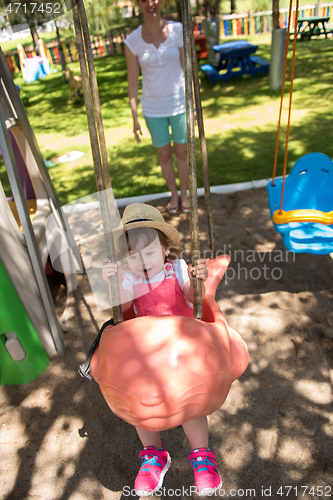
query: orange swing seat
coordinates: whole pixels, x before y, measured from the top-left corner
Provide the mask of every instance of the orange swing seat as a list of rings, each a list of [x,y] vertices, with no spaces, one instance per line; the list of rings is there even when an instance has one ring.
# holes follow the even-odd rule
[[[229,256],[221,256],[213,260],[207,259],[207,265],[209,276],[206,282],[206,294],[203,301],[203,319],[199,320],[187,317],[173,316],[152,316],[129,319],[115,326],[108,326],[103,332],[100,342],[91,359],[91,375],[99,384],[102,393],[112,412],[133,426],[152,431],[162,431],[178,426],[186,422],[212,413],[220,408],[228,395],[231,385],[245,370],[248,364],[249,355],[246,345],[238,333],[229,328],[215,298],[216,289],[221,280],[230,261]]]

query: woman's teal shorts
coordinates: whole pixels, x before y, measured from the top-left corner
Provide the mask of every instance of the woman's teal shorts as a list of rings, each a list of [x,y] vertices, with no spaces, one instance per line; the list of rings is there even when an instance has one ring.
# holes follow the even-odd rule
[[[165,146],[171,142],[171,140],[175,143],[183,144],[187,142],[187,135],[186,112],[174,116],[166,117],[144,117],[149,131],[152,138],[153,145],[157,148]],[[171,128],[171,134],[170,131],[170,126]]]

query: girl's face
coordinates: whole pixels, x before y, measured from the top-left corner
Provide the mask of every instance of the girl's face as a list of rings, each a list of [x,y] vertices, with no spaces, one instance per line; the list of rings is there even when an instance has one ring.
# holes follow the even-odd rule
[[[135,275],[142,277],[151,278],[158,274],[163,269],[168,250],[161,245],[158,235],[147,247],[144,242],[140,237],[135,249],[129,252],[129,256],[126,258],[130,269]]]
[[[145,16],[149,16],[154,17],[159,14],[161,10],[162,0],[138,0],[139,7]]]

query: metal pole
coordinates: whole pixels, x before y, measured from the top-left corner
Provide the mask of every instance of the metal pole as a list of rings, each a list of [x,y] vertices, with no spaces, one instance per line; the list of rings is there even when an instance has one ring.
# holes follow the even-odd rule
[[[92,51],[86,13],[83,0],[79,0],[78,4],[85,49],[85,53],[88,64],[90,83],[91,91],[93,102],[93,106],[96,124],[102,164],[102,175],[104,190],[111,190],[105,194],[107,198],[106,202],[109,218],[111,222],[111,227],[115,227],[117,224],[117,214],[113,197],[110,194],[112,188],[111,183],[107,150],[106,144],[102,117],[97,80]]]
[[[184,58],[185,87],[186,95],[187,134],[187,150],[189,173],[189,194],[190,216],[191,248],[191,256],[192,266],[196,265],[200,256],[199,231],[198,213],[197,184],[195,149],[194,116],[192,77],[191,48],[192,35],[191,37],[191,26],[189,20],[189,0],[182,0],[183,32]],[[202,319],[202,289],[200,280],[194,277],[193,282],[193,317],[197,319]]]
[[[199,137],[201,158],[203,178],[206,210],[211,256],[213,259],[216,255],[214,231],[214,225],[213,212],[210,191],[210,185],[208,167],[208,162],[207,149],[204,131],[204,126],[201,102],[200,89],[197,64],[197,60],[195,48],[193,29],[191,13],[189,12],[190,35],[192,39],[191,48],[193,85],[195,97]],[[189,7],[190,9],[190,2]]]
[[[278,29],[280,28],[279,11],[279,0],[273,0],[272,5],[272,15],[273,25],[273,29]]]
[[[97,79],[94,64],[89,32],[84,4],[83,0],[79,0],[78,3],[85,48],[85,52],[88,64],[90,82],[94,108],[96,121],[103,168],[102,176],[103,174],[103,182],[106,189],[111,189],[111,183],[107,151],[104,130],[101,111]]]
[[[111,189],[111,184],[108,167],[102,166],[101,156],[107,155],[106,146],[101,154],[101,144],[96,125],[97,117],[101,123],[100,106],[97,112],[94,108],[92,93],[95,95],[94,101],[98,109],[99,98],[95,98],[98,92],[96,77],[93,62],[91,70],[91,81],[93,82],[92,89],[89,84],[90,80],[88,72],[82,34],[82,28],[85,33],[85,37],[89,40],[89,44],[86,44],[88,62],[90,55],[91,47],[90,45],[89,34],[85,29],[87,26],[84,8],[81,4],[83,0],[72,0],[73,17],[82,79],[82,84],[86,107],[90,140],[94,166],[96,183],[98,191],[106,246],[107,256],[111,261],[115,262],[116,258],[116,254],[112,234],[112,211],[114,208],[113,204],[109,197],[104,194],[106,189]],[[117,304],[111,308],[115,324],[122,323],[123,317],[120,302],[120,295],[119,291],[118,280],[116,276],[110,277],[110,287],[112,304]],[[103,144],[104,130],[102,136],[102,142]],[[98,129],[101,130],[100,124]]]

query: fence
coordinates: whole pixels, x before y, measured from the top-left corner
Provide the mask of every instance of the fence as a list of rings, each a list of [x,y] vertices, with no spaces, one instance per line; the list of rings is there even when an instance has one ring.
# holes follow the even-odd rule
[[[131,30],[127,28],[122,30],[114,30],[105,35],[91,36],[91,43],[93,55],[94,58],[111,55],[124,53],[124,40]],[[77,48],[75,38],[61,43],[61,46],[66,64],[78,60]],[[58,43],[56,41],[45,44],[47,55],[51,65],[57,64],[61,64],[61,62]],[[6,57],[10,71],[16,73],[20,71],[20,61],[17,49],[5,52]],[[33,46],[26,45],[24,48],[26,55],[28,58],[36,56],[35,51]]]
[[[220,38],[235,37],[247,35],[252,35],[270,32],[272,29],[272,10],[267,11],[225,15],[220,16]],[[299,17],[310,17],[315,16],[330,17],[330,21],[333,25],[333,3],[322,3],[319,10],[317,4],[306,5],[299,7]],[[288,24],[288,20],[289,8],[280,8],[280,28],[287,28]],[[294,29],[296,19],[295,8],[293,8],[293,14],[291,22],[291,28]],[[199,33],[203,33],[203,30],[200,19],[196,19],[196,23]]]
[[[272,28],[272,9],[268,11],[226,15],[220,16],[220,38],[235,37],[270,32]],[[91,36],[92,50],[95,58],[109,55],[124,53],[124,41],[126,37],[130,32],[130,28],[126,28],[121,30],[114,30],[105,35]],[[322,3],[319,9],[316,4],[307,5],[299,7],[299,17],[311,17],[317,15],[325,17],[330,17],[330,21],[333,25],[333,3]],[[62,49],[66,63],[77,61],[78,57],[75,38],[62,43]],[[53,42],[46,44],[47,54],[51,65],[56,64],[60,64],[60,56],[57,42]],[[5,53],[9,67],[12,72],[19,72],[20,68],[19,57],[17,50],[12,50]],[[288,8],[280,8],[280,27],[284,28],[288,26]],[[196,18],[194,22],[195,34],[203,34],[202,19]],[[35,56],[34,47],[24,46],[27,57],[31,57]],[[295,29],[295,8],[294,8],[291,23],[291,28]]]

